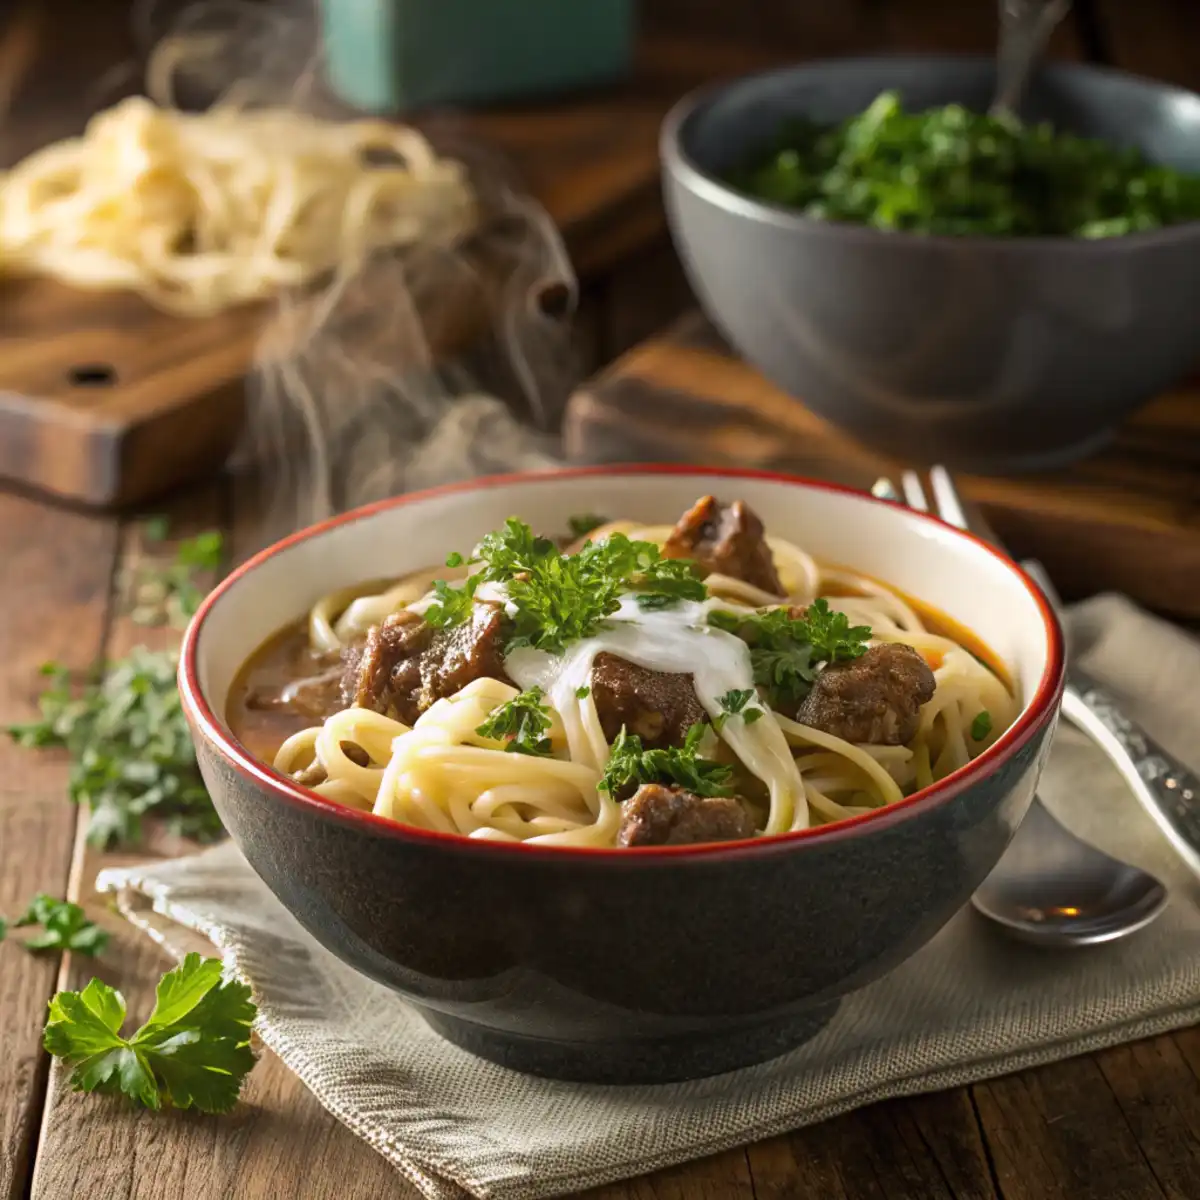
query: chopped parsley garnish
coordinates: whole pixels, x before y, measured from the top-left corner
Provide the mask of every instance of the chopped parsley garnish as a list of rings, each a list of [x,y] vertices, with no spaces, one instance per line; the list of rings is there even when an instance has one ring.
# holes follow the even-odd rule
[[[577,539],[585,536],[601,526],[607,523],[607,518],[593,513],[583,513],[570,516],[568,520],[568,526],[573,537]]]
[[[775,708],[794,708],[806,698],[821,665],[854,659],[865,653],[872,632],[868,626],[851,626],[845,614],[832,610],[823,598],[812,601],[803,617],[793,618],[787,608],[774,608],[750,614],[738,614],[722,611],[710,612],[708,623],[745,640],[750,648],[755,683],[765,690]]]
[[[991,714],[986,709],[976,715],[969,730],[974,741],[982,741],[991,733],[993,726]]]
[[[665,609],[683,600],[703,600],[708,590],[689,560],[666,559],[652,542],[633,541],[619,532],[597,543],[588,542],[575,554],[563,554],[551,540],[536,536],[528,525],[509,517],[503,528],[484,537],[470,561],[480,568],[458,587],[439,580],[434,586],[437,602],[424,614],[427,621],[439,627],[461,623],[469,618],[475,592],[481,582],[503,582],[515,613],[507,650],[529,647],[560,654],[569,643],[594,635],[619,607],[622,594],[635,593],[641,608]]]
[[[505,749],[512,752],[535,756],[548,756],[551,752],[551,740],[544,735],[551,726],[550,709],[542,703],[543,693],[541,688],[535,687],[519,694],[511,700],[497,707],[475,731],[479,736],[506,742]]]
[[[1200,218],[1200,177],[1150,162],[1139,150],[1057,130],[1047,123],[1025,124],[1011,114],[979,114],[954,103],[915,112],[904,111],[899,93],[886,90],[862,112],[832,127],[801,121],[790,122],[773,149],[731,174],[730,182],[745,193],[796,209],[811,219],[867,225],[878,229],[940,235],[1114,237]]]
[[[760,707],[752,706],[752,701],[757,700],[757,692],[753,689],[737,689],[729,691],[717,699],[724,711],[715,719],[714,726],[718,731],[722,730],[730,717],[741,716],[747,726],[761,719],[764,714]]]
[[[464,564],[465,560],[463,555],[458,552],[453,552],[445,559],[445,566],[452,568],[456,568]]]
[[[94,956],[102,952],[111,935],[89,920],[80,905],[39,893],[29,905],[25,913],[10,923],[0,919],[0,940],[4,939],[7,924],[13,928],[41,926],[41,931],[25,939],[23,945],[31,951],[58,950],[70,950],[80,954]]]
[[[644,749],[640,737],[627,733],[624,726],[613,743],[600,788],[617,798],[631,793],[643,784],[662,784],[679,786],[701,797],[731,796],[733,792],[731,785],[733,774],[730,766],[698,757],[698,746],[705,733],[704,724],[695,724],[689,729],[682,747]]]
[[[76,1091],[121,1094],[155,1111],[166,1105],[209,1113],[227,1112],[236,1103],[243,1081],[256,1062],[250,1042],[252,1024],[257,1012],[248,986],[237,981],[222,981],[222,962],[192,953],[176,968],[166,973],[158,984],[154,1009],[145,1024],[127,1039],[119,1033],[126,1015],[125,1001],[120,993],[94,977],[81,992],[61,991],[51,998],[43,1042],[47,1051],[72,1067],[70,1082]]]
[[[576,689],[575,694],[577,698],[582,699],[586,698],[590,693],[590,687],[585,685]]]
[[[202,781],[176,684],[176,653],[137,648],[125,659],[112,665],[101,681],[74,687],[69,670],[51,663],[41,669],[51,682],[40,698],[41,719],[9,727],[8,733],[18,744],[28,747],[66,747],[70,758],[69,798],[90,809],[88,840],[101,848],[114,843],[136,843],[141,837],[141,817],[149,812],[165,818],[171,832],[207,840],[222,833],[222,826]]]
[[[211,529],[179,543],[172,562],[142,564],[129,582],[126,601],[130,617],[136,625],[184,625],[196,612],[206,592],[195,580],[197,572],[214,572],[220,567],[223,551],[223,534]],[[144,523],[143,534],[145,541],[152,544],[163,541],[170,531],[166,517],[155,517]]]
[[[472,614],[474,593],[480,581],[479,575],[472,575],[467,578],[461,586],[455,586],[439,579],[432,584],[436,602],[424,612],[424,620],[430,625],[439,628],[461,624],[468,620]]]

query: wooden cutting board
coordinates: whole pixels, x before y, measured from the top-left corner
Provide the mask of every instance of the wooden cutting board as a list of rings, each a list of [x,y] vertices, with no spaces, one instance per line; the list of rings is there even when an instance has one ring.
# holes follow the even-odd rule
[[[89,505],[110,506],[137,502],[211,471],[226,458],[241,427],[244,377],[252,356],[261,318],[257,309],[243,309],[204,319],[172,317],[158,312],[134,294],[81,292],[48,280],[8,279],[0,287],[0,479]]]
[[[1153,402],[1133,417],[1108,448],[1081,462],[1056,472],[1015,477],[962,477],[963,491],[981,507],[1014,554],[1040,558],[1068,599],[1115,589],[1160,612],[1200,620],[1200,380]],[[633,350],[572,397],[566,414],[565,435],[568,457],[580,463],[663,460],[775,468],[867,488],[881,473],[895,475],[904,464],[871,453],[832,428],[734,356],[703,317],[695,313],[662,335]]]

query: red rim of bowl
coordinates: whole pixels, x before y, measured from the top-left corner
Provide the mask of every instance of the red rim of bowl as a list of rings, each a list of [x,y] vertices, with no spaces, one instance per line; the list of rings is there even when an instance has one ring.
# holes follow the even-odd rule
[[[402,495],[364,506],[294,533],[259,552],[225,577],[202,603],[186,630],[181,647],[178,680],[184,708],[193,726],[236,771],[285,800],[314,808],[332,817],[404,840],[429,842],[470,852],[551,856],[614,857],[622,862],[762,853],[813,839],[829,840],[880,829],[934,805],[949,802],[975,782],[1009,762],[1051,718],[1063,684],[1065,665],[1063,639],[1059,621],[1039,588],[1019,566],[986,541],[928,514],[905,509],[905,513],[919,521],[928,521],[985,550],[1020,579],[1042,614],[1048,648],[1047,661],[1031,702],[1008,730],[979,756],[936,783],[882,809],[825,825],[735,842],[656,847],[571,847],[487,841],[414,827],[339,804],[297,783],[251,755],[218,720],[200,689],[197,659],[200,631],[213,604],[264,561],[302,541],[385,510],[454,493],[487,490],[512,484],[547,483],[590,476],[685,475],[758,480],[852,495],[868,503],[895,506],[854,488],[773,471],[666,464],[625,464],[489,476]]]

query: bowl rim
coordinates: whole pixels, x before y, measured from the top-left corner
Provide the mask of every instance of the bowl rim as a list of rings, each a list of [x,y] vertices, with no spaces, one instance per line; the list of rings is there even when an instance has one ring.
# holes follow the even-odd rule
[[[722,96],[753,84],[821,69],[860,68],[900,63],[934,67],[941,65],[994,66],[994,58],[982,55],[913,54],[904,52],[819,60],[756,71],[695,88],[677,101],[666,114],[660,127],[659,148],[663,168],[678,182],[700,198],[730,214],[764,224],[871,245],[914,246],[949,249],[966,245],[992,251],[1014,253],[1044,253],[1047,249],[1070,254],[1097,254],[1120,246],[1133,248],[1170,244],[1200,230],[1200,219],[1109,238],[1085,238],[1056,235],[1019,236],[924,234],[876,229],[862,224],[814,220],[787,206],[742,194],[702,167],[686,148],[683,133],[688,122]],[[1188,89],[1116,68],[1092,64],[1055,61],[1042,64],[1040,73],[1048,75],[1092,75],[1117,79],[1169,95],[1188,97],[1200,108],[1200,94]]]
[[[930,786],[881,809],[824,825],[737,841],[688,845],[632,847],[571,847],[489,841],[408,826],[391,819],[341,805],[296,782],[253,756],[223,725],[204,695],[199,682],[199,643],[204,624],[214,605],[269,559],[302,542],[380,512],[457,493],[489,490],[516,484],[555,484],[568,479],[603,476],[690,475],[730,480],[753,479],[797,488],[845,494],[872,505],[898,506],[854,487],[769,470],[696,466],[679,463],[635,463],[500,474],[435,487],[377,501],[308,526],[268,546],[231,571],[204,599],[185,631],[180,650],[178,684],[184,711],[193,728],[235,772],[279,799],[370,831],[406,841],[488,855],[534,855],[541,859],[617,861],[628,864],[769,854],[815,842],[831,842],[885,828],[949,802],[1005,765],[1055,717],[1065,678],[1065,644],[1060,622],[1042,591],[1018,564],[984,539],[945,523],[936,516],[899,506],[916,522],[929,522],[990,554],[1025,587],[1041,614],[1047,643],[1046,663],[1029,704],[1006,732],[976,758]]]

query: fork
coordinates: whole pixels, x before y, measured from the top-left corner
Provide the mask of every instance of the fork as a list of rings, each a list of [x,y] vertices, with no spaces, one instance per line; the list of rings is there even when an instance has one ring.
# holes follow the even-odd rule
[[[1115,698],[1097,681],[1068,660],[1061,714],[1104,752],[1177,853],[1194,873],[1200,876],[1200,780],[1122,712]],[[928,472],[937,514],[947,523],[962,529],[972,529],[997,546],[1001,545],[979,516],[970,521],[950,474],[943,466],[935,466]],[[1062,615],[1062,604],[1044,567],[1035,559],[1025,559],[1019,564],[1038,586],[1057,615]],[[920,476],[910,469],[901,476],[906,504],[928,512]]]

